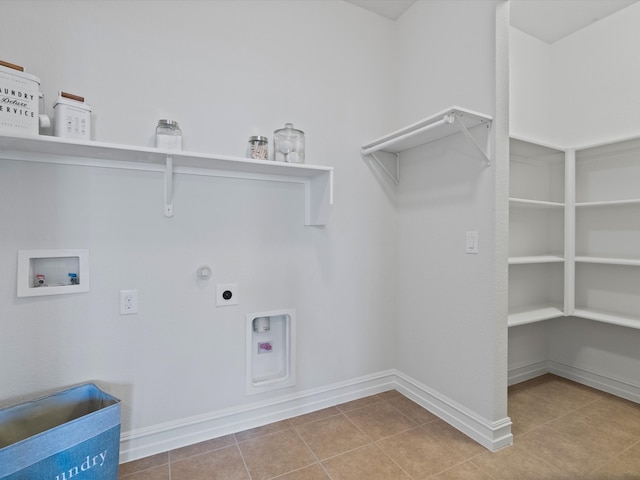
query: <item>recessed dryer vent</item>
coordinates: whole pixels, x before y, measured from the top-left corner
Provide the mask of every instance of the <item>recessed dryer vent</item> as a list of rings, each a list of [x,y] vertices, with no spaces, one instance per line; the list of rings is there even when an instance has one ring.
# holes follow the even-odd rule
[[[246,388],[247,395],[295,385],[295,310],[288,309],[284,310],[254,313],[247,315],[246,353],[247,357]]]

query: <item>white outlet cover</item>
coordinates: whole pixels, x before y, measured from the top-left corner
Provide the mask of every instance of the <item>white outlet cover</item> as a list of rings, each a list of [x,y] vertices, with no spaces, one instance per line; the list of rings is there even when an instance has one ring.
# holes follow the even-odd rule
[[[237,305],[239,300],[238,297],[238,286],[237,282],[232,284],[220,284],[216,285],[216,306],[224,306]],[[231,296],[230,298],[224,298],[225,292],[230,292]]]
[[[137,290],[134,289],[130,290],[120,290],[120,315],[129,315],[138,313],[138,301]]]

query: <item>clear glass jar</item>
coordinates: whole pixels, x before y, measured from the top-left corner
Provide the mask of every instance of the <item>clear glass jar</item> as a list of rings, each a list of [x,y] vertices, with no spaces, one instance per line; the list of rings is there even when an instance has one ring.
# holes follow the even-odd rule
[[[160,148],[170,150],[182,150],[182,132],[177,121],[162,119],[158,123],[156,130],[156,148]]]
[[[252,136],[249,139],[248,144],[247,157],[254,159],[268,160],[268,138],[264,136]]]
[[[305,151],[305,141],[304,132],[293,128],[293,124],[287,122],[284,128],[274,131],[274,160],[291,163],[304,163]]]

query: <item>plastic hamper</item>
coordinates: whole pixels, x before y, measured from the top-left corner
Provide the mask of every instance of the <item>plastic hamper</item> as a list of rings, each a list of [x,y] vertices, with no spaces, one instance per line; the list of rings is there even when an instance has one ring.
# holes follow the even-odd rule
[[[0,410],[0,480],[117,480],[118,476],[120,432],[120,401],[91,384],[85,384],[48,396]]]

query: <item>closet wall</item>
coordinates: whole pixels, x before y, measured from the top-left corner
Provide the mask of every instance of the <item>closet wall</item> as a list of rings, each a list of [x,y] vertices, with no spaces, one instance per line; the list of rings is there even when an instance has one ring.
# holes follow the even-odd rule
[[[640,37],[637,26],[640,21],[640,4],[635,4],[551,45],[545,44],[512,28],[510,40],[512,66],[511,81],[511,134],[561,146],[579,147],[640,135],[640,68],[635,60]],[[636,346],[640,343],[640,330],[605,324],[578,318],[561,318],[551,321],[511,328],[509,332],[509,368],[511,377],[529,365],[533,370],[550,360],[554,367],[580,379],[598,385],[623,389],[630,395],[640,395],[640,354]]]
[[[506,240],[506,233],[496,233],[495,193],[507,158],[499,158],[488,168],[469,142],[461,135],[455,135],[421,148],[402,153],[398,191],[398,309],[399,332],[398,369],[462,405],[474,405],[474,410],[487,420],[496,421],[506,418],[506,329],[496,301],[506,301],[506,292],[500,289],[500,272],[495,271],[496,253]],[[498,132],[507,112],[496,112],[497,81],[495,32],[496,26],[496,6],[501,2],[469,0],[417,2],[410,13],[398,20],[399,84],[399,118],[403,124],[413,123],[427,112],[435,113],[453,104],[494,116],[493,132]],[[465,231],[479,231],[479,255],[465,254]]]

